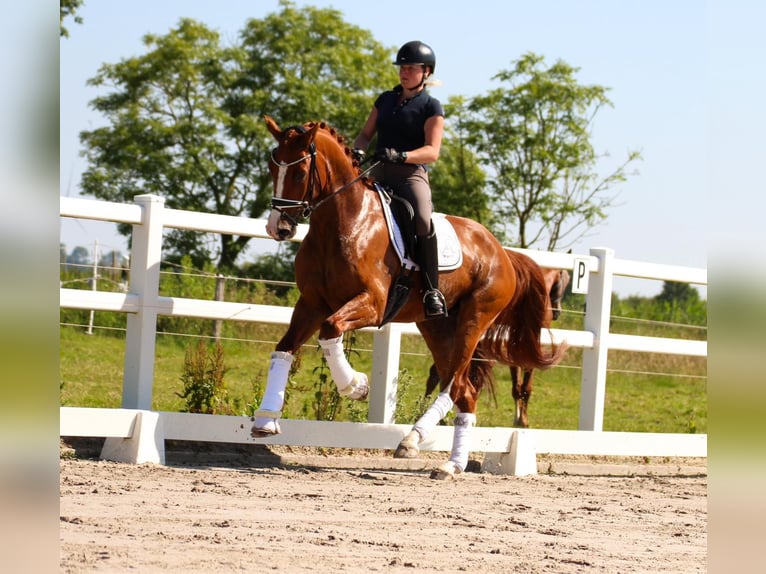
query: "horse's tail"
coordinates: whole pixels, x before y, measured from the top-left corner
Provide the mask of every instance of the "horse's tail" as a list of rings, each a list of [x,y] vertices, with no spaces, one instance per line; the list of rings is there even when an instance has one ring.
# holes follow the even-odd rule
[[[553,345],[549,352],[541,342],[541,331],[549,328],[551,319],[550,300],[545,281],[539,267],[527,267],[513,263],[517,274],[517,297],[501,312],[487,331],[479,344],[482,354],[504,364],[517,366],[526,369],[544,369],[555,365],[561,360],[566,349],[566,344]]]

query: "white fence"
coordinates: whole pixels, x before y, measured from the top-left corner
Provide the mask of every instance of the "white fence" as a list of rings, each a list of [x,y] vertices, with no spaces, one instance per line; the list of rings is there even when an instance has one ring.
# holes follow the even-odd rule
[[[418,334],[414,324],[390,324],[375,330],[368,419],[370,424],[282,420],[283,435],[270,439],[253,439],[249,436],[250,418],[151,412],[157,315],[161,315],[288,324],[293,309],[284,307],[158,296],[163,229],[171,228],[266,238],[265,221],[165,208],[163,198],[151,195],[136,196],[134,205],[60,197],[60,216],[133,224],[133,236],[128,293],[116,293],[60,288],[60,307],[127,313],[122,409],[90,409],[61,407],[60,436],[108,437],[102,456],[135,462],[151,461],[164,462],[164,439],[249,443],[258,442],[310,446],[354,448],[394,448],[411,427],[393,421],[401,334]],[[584,331],[552,330],[553,342],[567,341],[570,346],[583,348],[582,375],[578,431],[476,428],[471,451],[508,453],[521,435],[533,443],[537,453],[655,456],[707,456],[707,435],[602,432],[607,354],[610,349],[707,357],[707,342],[608,333],[613,276],[617,275],[707,285],[707,270],[616,259],[610,248],[592,248],[588,256],[534,251],[523,251],[543,266],[588,271]],[[450,450],[453,429],[439,426],[425,450]],[[300,225],[296,240],[304,238],[308,226]]]

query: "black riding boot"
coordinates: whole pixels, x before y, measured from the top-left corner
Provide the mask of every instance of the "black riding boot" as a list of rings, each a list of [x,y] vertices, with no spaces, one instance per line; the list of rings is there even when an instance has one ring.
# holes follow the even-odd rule
[[[417,236],[417,261],[423,276],[425,291],[423,299],[425,314],[427,318],[439,317],[448,315],[445,298],[438,288],[438,263],[437,238],[432,225],[430,234],[426,236]]]

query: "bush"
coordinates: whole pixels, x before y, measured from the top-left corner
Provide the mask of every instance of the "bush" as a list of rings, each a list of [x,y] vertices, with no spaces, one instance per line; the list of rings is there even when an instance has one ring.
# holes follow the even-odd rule
[[[213,354],[209,353],[208,348],[204,341],[200,341],[197,346],[187,349],[184,362],[184,369],[181,378],[184,388],[183,393],[175,393],[186,401],[186,408],[181,412],[211,414],[234,414],[229,404],[224,376],[226,372],[223,349],[220,343],[216,343]]]

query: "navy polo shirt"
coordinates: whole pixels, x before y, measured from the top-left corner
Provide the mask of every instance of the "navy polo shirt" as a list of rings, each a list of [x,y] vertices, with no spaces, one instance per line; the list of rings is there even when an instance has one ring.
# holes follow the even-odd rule
[[[378,134],[377,149],[393,148],[399,151],[409,151],[422,147],[425,143],[425,132],[424,128],[426,120],[433,116],[445,116],[440,101],[429,95],[426,90],[422,90],[414,97],[399,104],[402,86],[398,86],[392,90],[384,92],[378,97],[375,103],[378,112],[376,126]]]

